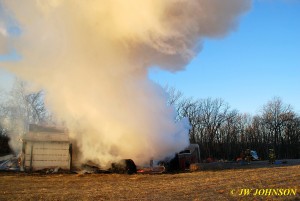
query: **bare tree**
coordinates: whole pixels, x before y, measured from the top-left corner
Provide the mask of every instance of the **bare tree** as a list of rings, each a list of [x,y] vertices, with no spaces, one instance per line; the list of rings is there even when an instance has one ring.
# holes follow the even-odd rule
[[[44,95],[42,91],[34,92],[29,92],[27,88],[27,84],[23,81],[16,79],[10,92],[7,96],[6,100],[1,105],[1,115],[0,115],[2,127],[6,130],[9,138],[11,147],[17,152],[20,148],[20,144],[19,140],[23,134],[27,132],[30,124],[39,124],[47,120],[49,115],[44,103]]]
[[[280,140],[282,140],[284,127],[286,126],[287,122],[292,121],[293,117],[293,114],[291,106],[283,103],[281,99],[277,97],[275,97],[265,105],[263,106],[262,119],[264,124],[269,130],[269,135],[268,139],[270,140],[269,143],[272,143],[277,153],[278,152]]]
[[[281,150],[286,154],[282,157],[289,158],[300,158],[300,118],[299,116],[295,114],[293,118],[293,121],[289,121],[286,126],[285,129],[285,143],[283,147],[284,150]]]
[[[197,141],[197,128],[199,124],[199,118],[198,120],[199,114],[199,106],[197,103],[197,101],[195,101],[191,98],[184,98],[186,99],[182,99],[178,104],[177,107],[179,119],[181,119],[185,117],[188,118],[191,128],[189,132],[190,142],[192,143],[196,143]]]
[[[183,98],[183,94],[182,92],[178,90],[173,87],[171,87],[167,85],[164,88],[165,92],[166,91],[168,95],[168,105],[172,105],[177,106],[182,98]]]
[[[189,131],[190,143],[199,143],[203,158],[210,157],[233,159],[239,156],[241,152],[247,149],[258,150],[259,156],[266,159],[268,156],[268,148],[275,148],[280,157],[289,157],[296,158],[300,157],[300,117],[295,113],[290,105],[284,104],[280,98],[275,98],[263,106],[261,114],[253,116],[246,114],[241,114],[236,110],[231,110],[228,104],[221,99],[213,99],[209,98],[197,100],[191,97],[187,98],[183,96],[183,93],[171,87],[166,86],[165,88],[169,95],[169,99],[168,104],[175,106],[177,113],[177,120],[188,117],[191,127]]]
[[[44,95],[43,91],[33,92],[29,92],[27,88],[27,84],[23,81],[18,79],[17,78],[12,89],[10,98],[8,104],[7,104],[11,111],[10,111],[15,118],[22,118],[27,124],[32,123],[38,124],[46,120],[48,113],[48,112],[44,103]]]
[[[36,123],[40,123],[45,121],[47,116],[47,110],[44,103],[43,96],[44,98],[43,91],[37,91],[39,92],[27,94],[25,97],[25,101],[27,104],[27,113],[29,120],[29,122]]]
[[[203,115],[202,122],[205,126],[209,141],[212,142],[215,140],[219,140],[218,130],[224,122],[226,119],[227,115],[229,111],[229,106],[221,99],[214,99],[209,98],[202,100],[203,107]]]

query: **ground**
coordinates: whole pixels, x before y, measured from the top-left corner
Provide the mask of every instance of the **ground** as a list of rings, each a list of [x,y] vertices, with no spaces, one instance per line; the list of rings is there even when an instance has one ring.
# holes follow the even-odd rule
[[[215,201],[220,200],[300,200],[300,165],[291,163],[279,165],[268,165],[267,162],[260,162],[255,165],[243,165],[241,169],[209,170],[186,173],[148,175],[150,174],[136,174],[132,175],[118,174],[51,174],[0,172],[0,200],[104,200],[176,200],[180,201],[187,200],[211,200]],[[279,196],[274,194],[269,196],[265,195],[266,189],[284,189],[285,195]],[[251,189],[249,195],[239,195],[242,189]],[[254,195],[257,188],[261,191],[261,195]],[[291,189],[296,190],[296,195],[293,194]]]

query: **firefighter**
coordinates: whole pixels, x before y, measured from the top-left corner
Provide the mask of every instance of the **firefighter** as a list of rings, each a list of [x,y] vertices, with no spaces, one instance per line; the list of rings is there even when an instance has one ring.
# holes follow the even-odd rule
[[[275,157],[275,153],[274,149],[269,149],[269,162],[270,164],[274,164],[276,156]]]
[[[248,164],[250,164],[251,158],[250,149],[246,149],[245,152],[245,162],[246,160]]]

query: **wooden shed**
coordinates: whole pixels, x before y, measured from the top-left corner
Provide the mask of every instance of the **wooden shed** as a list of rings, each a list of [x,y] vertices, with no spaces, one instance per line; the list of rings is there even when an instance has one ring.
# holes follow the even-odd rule
[[[34,171],[43,169],[54,168],[59,168],[67,170],[70,170],[72,162],[72,147],[70,143],[68,134],[63,129],[59,129],[55,127],[48,127],[37,125],[29,125],[29,132],[22,138],[23,144],[20,163],[20,167],[26,171]]]

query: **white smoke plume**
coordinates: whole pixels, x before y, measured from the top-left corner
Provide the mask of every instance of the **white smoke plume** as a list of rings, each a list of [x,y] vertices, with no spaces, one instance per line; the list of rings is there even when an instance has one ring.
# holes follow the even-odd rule
[[[251,0],[112,0],[28,0],[24,1],[14,0],[0,0],[3,9],[10,13],[19,24],[21,32],[20,36],[12,38],[10,43],[23,58],[19,61],[7,62],[1,65],[23,78],[32,82],[46,91],[47,104],[55,114],[66,122],[70,130],[71,136],[77,140],[83,155],[83,159],[96,161],[105,164],[111,161],[123,158],[131,158],[138,163],[142,163],[152,158],[161,159],[182,149],[188,145],[188,121],[174,123],[174,110],[166,105],[166,96],[161,87],[149,80],[147,76],[148,69],[154,65],[170,71],[177,71],[182,69],[198,52],[201,48],[201,39],[208,37],[221,37],[236,27],[238,17],[250,8]]]
[[[7,43],[7,31],[5,27],[5,24],[3,19],[3,15],[1,14],[1,10],[0,11],[0,55],[3,54],[5,54],[6,53],[8,44]],[[0,8],[1,9],[1,6]]]

